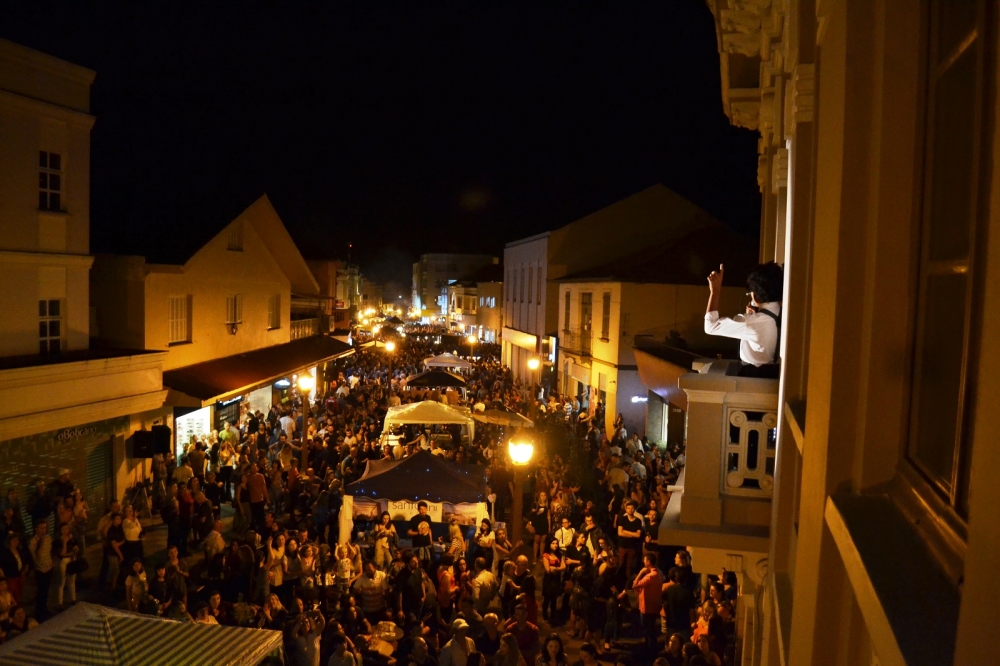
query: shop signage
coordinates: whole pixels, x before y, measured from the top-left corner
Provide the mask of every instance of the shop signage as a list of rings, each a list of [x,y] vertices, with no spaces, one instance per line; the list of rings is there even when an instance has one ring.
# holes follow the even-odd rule
[[[94,424],[89,426],[85,426],[73,428],[68,428],[61,431],[56,435],[56,439],[63,442],[78,438],[96,434],[98,430]]]
[[[408,520],[413,516],[418,514],[418,501],[403,500],[401,501],[393,501],[389,500],[387,510],[390,514],[393,520]],[[427,502],[428,508],[428,514],[433,522],[442,522],[443,508],[443,503]]]
[[[243,399],[242,396],[237,396],[227,400],[218,402],[222,406],[226,406],[240,401]]]

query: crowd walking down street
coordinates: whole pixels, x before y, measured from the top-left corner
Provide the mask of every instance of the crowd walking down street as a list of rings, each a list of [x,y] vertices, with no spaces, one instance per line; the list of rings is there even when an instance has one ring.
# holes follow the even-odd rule
[[[286,664],[339,666],[390,665],[442,666],[595,663],[694,665],[733,663],[737,582],[731,571],[699,577],[683,544],[659,544],[658,527],[684,459],[683,449],[661,447],[621,428],[605,429],[604,405],[587,403],[587,396],[561,396],[517,381],[498,361],[495,345],[478,345],[471,369],[465,372],[466,393],[406,387],[434,346],[413,335],[400,339],[390,366],[385,349],[370,346],[341,361],[311,402],[298,392],[266,413],[248,411],[209,438],[185,443],[180,457],[158,455],[154,460],[151,517],[117,501],[104,509],[94,534],[87,531],[89,506],[67,469],[55,480],[40,480],[24,507],[15,489],[7,493],[0,533],[0,640],[11,641],[80,599],[185,622],[264,628],[283,632]],[[394,521],[386,511],[375,521],[356,520],[349,535],[340,535],[344,488],[362,476],[369,461],[406,459],[423,451],[457,462],[485,467],[490,517],[474,527],[432,522],[424,502],[410,521]],[[475,414],[496,409],[532,417],[537,454],[523,487],[523,540],[513,544],[514,477],[506,446],[510,428],[481,423],[471,440],[456,430],[446,445],[420,425],[395,430],[392,445],[382,434],[388,408],[421,400],[457,403]]]

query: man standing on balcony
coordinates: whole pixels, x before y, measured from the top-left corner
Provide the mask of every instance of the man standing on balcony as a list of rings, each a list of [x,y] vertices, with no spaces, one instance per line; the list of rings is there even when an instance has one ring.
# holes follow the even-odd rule
[[[780,321],[783,284],[783,269],[774,262],[758,265],[747,276],[748,295],[751,299],[745,313],[731,318],[720,318],[718,311],[722,291],[724,267],[720,264],[719,270],[708,275],[710,294],[706,310],[704,329],[707,334],[740,339],[741,376],[778,378],[779,365]]]

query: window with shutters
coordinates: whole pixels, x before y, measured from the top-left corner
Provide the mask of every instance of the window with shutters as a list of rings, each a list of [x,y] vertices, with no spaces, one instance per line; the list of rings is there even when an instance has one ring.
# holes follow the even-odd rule
[[[243,230],[242,221],[237,220],[230,225],[228,233],[227,245],[227,249],[231,251],[243,251]]]
[[[531,303],[533,302],[534,283],[535,278],[534,271],[534,266],[530,267],[529,266],[528,292],[528,302]]]
[[[570,317],[571,295],[569,291],[566,291],[564,295],[564,305],[563,328],[564,331],[568,332],[570,328]]]
[[[62,323],[62,305],[60,300],[56,299],[39,300],[39,354],[52,354],[59,353],[63,348],[62,337],[63,328]]]
[[[544,280],[542,267],[540,266],[538,270],[536,288],[537,288],[536,299],[536,303],[541,304],[542,302],[542,288]]]
[[[526,274],[526,270],[523,266],[520,270],[519,288],[520,286],[519,295],[519,302],[524,303],[525,301],[525,290]]]
[[[982,261],[975,251],[982,248],[984,200],[989,193],[984,171],[989,159],[989,114],[992,108],[989,62],[994,53],[987,41],[986,3],[982,0],[933,0],[927,4],[922,200],[920,204],[920,247],[917,259],[917,301],[907,458],[962,522],[968,519],[969,482],[971,453],[970,388],[975,384],[980,340],[977,299],[982,288]]]
[[[168,344],[173,345],[186,343],[191,341],[190,310],[190,296],[184,295],[170,297],[168,301]]]
[[[268,311],[268,330],[280,329],[281,325],[281,303],[280,294],[274,294],[269,298]]]
[[[609,340],[610,319],[611,311],[611,292],[604,292],[602,298],[602,311],[601,334],[601,338],[604,342]]]
[[[62,211],[62,189],[63,174],[60,154],[51,152],[39,151],[39,199],[38,209],[45,211]]]
[[[227,297],[226,324],[237,324],[242,323],[242,295],[239,294]]]

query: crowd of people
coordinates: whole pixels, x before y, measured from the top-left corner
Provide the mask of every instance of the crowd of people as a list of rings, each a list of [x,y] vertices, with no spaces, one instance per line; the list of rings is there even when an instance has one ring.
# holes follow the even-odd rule
[[[559,396],[519,382],[498,362],[496,346],[477,345],[474,367],[467,372],[467,404],[472,410],[505,409],[533,417],[539,453],[524,488],[524,540],[512,544],[509,524],[515,486],[501,427],[478,427],[471,442],[456,430],[450,446],[438,448],[418,426],[406,428],[391,447],[381,436],[387,408],[416,399],[455,401],[460,396],[434,390],[413,394],[405,385],[431,351],[430,342],[401,337],[390,365],[384,348],[369,347],[342,361],[311,404],[295,392],[267,412],[248,412],[207,439],[190,441],[179,458],[158,455],[154,462],[153,506],[167,532],[167,554],[156,559],[144,551],[145,525],[132,508],[114,501],[98,522],[97,537],[104,545],[97,583],[128,610],[191,622],[266,628],[284,632],[287,663],[332,666],[393,665],[440,666],[596,663],[649,663],[692,666],[732,663],[735,628],[736,578],[723,571],[704,587],[684,547],[657,542],[657,528],[684,460],[683,449],[653,446],[617,419],[606,429],[602,404],[590,404],[589,396]],[[66,473],[50,484],[40,482],[28,508],[34,534],[26,541],[17,494],[7,496],[2,526],[5,547],[0,554],[0,627],[7,641],[33,624],[18,603],[29,572],[36,585],[35,619],[46,619],[53,578],[59,606],[76,600],[75,579],[83,571],[88,507]],[[463,463],[484,465],[488,480],[492,517],[468,532],[456,523],[433,525],[424,506],[406,523],[394,523],[387,512],[341,543],[338,519],[346,486],[361,477],[369,460],[399,459],[423,449]],[[582,642],[572,656],[564,641]]]

